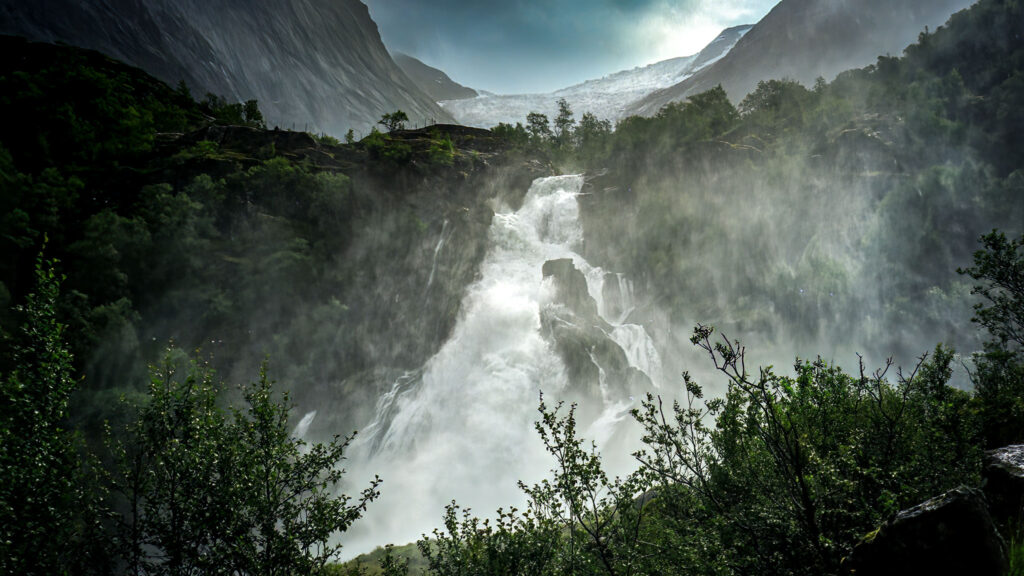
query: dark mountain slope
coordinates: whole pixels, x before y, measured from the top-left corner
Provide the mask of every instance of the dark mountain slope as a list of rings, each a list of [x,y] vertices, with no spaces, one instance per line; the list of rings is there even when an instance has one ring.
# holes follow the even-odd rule
[[[680,83],[650,95],[632,106],[631,114],[652,115],[669,102],[682,100],[722,84],[732,100],[737,102],[754,89],[760,80],[788,78],[810,85],[819,77],[830,79],[841,71],[870,64],[880,55],[898,55],[928,26],[934,28],[945,22],[951,14],[972,4],[973,0],[783,0],[742,38],[724,58]]]
[[[418,87],[436,101],[449,100],[454,100],[477,97],[478,93],[473,89],[454,82],[445,72],[432,67],[413,57],[402,53],[395,53],[393,57],[395,62]]]
[[[184,80],[194,91],[220,94],[231,100],[258,99],[270,125],[340,134],[351,127],[364,133],[384,113],[400,109],[406,111],[414,124],[450,121],[450,117],[410,81],[388,54],[365,5],[357,0],[298,0],[286,3],[259,0],[204,2],[197,0],[102,0],[86,3],[69,0],[44,0],[37,2],[0,0],[0,33],[23,35],[37,41],[62,42],[97,50],[144,69],[172,85]]]

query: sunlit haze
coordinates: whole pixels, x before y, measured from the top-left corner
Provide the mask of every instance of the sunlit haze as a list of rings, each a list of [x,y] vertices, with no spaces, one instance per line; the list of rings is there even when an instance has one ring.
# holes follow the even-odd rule
[[[389,50],[405,52],[447,72],[456,82],[478,89],[505,94],[550,91],[621,70],[698,52],[726,27],[755,23],[777,3],[773,0],[574,0],[559,2],[532,0],[510,3],[474,2],[466,0],[365,0]]]

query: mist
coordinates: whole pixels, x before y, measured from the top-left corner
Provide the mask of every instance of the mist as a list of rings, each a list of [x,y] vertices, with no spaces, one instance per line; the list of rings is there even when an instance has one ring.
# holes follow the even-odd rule
[[[917,392],[893,392],[894,402],[923,402],[906,427],[935,426],[907,441],[907,455],[935,477],[908,466],[898,473],[927,479],[903,501],[902,488],[872,484],[841,538],[852,539],[946,484],[979,475],[968,456],[935,456],[940,436],[980,459],[982,449],[973,387],[990,334],[975,322],[976,280],[960,271],[972,265],[981,236],[997,228],[1013,238],[1024,232],[1024,141],[1019,22],[998,18],[1019,5],[988,0],[923,33],[969,2],[834,2],[730,3],[604,2],[584,19],[576,6],[507,5],[491,13],[533,21],[511,45],[494,44],[525,68],[505,71],[517,92],[555,88],[556,72],[527,66],[545,50],[565,50],[557,65],[571,67],[599,33],[623,30],[608,14],[643,17],[641,28],[607,42],[615,50],[655,36],[650,16],[665,10],[669,24],[681,22],[673,7],[714,26],[768,13],[755,26],[731,28],[711,44],[669,61],[613,73],[619,60],[596,58],[587,81],[550,92],[434,102],[393,64],[360,2],[303,3],[313,11],[274,26],[251,55],[240,50],[256,21],[216,37],[212,52],[241,55],[226,70],[269,96],[268,117],[310,116],[317,135],[271,127],[252,101],[193,100],[186,81],[176,89],[98,54],[13,39],[3,41],[39,68],[0,77],[15,93],[0,159],[12,191],[0,241],[17,248],[17,257],[4,266],[0,297],[13,304],[25,297],[38,242],[51,242],[67,280],[58,305],[80,375],[67,420],[97,447],[109,428],[130,437],[130,422],[156,386],[147,364],[200,362],[216,371],[219,385],[208,401],[229,410],[266,366],[289,416],[290,442],[349,438],[339,493],[355,494],[379,475],[381,494],[339,538],[346,558],[431,536],[451,501],[481,518],[529,505],[525,488],[551,479],[559,463],[545,448],[538,404],[574,413],[580,439],[600,453],[604,473],[625,477],[641,466],[634,454],[652,443],[632,413],[649,397],[670,405],[691,395],[706,409],[743,396],[706,351],[690,342],[697,326],[744,351],[744,367],[792,376],[809,363],[840,368],[856,403],[872,373],[878,401],[929,355],[953,359]],[[364,73],[338,64],[354,52],[336,44],[333,84],[313,83],[299,64],[278,80],[251,74],[254,66],[289,58],[272,37],[305,43],[294,22],[350,9],[370,51],[359,61],[388,78],[360,107],[348,108],[333,85]],[[634,483],[616,505],[641,511],[658,490],[685,490],[663,479]],[[503,72],[492,52],[459,48],[461,65]],[[873,459],[871,417],[857,413],[859,455]],[[433,18],[449,26],[467,26],[482,5],[448,2],[467,11]],[[443,53],[431,31],[413,35],[402,50]],[[281,79],[310,88],[308,101],[292,106],[278,90]],[[416,119],[369,130],[381,109],[394,119],[408,102]],[[67,77],[103,96],[68,104]],[[762,458],[764,454],[725,455],[709,432],[704,458]],[[853,542],[822,546],[822,566],[846,553]],[[671,520],[707,520],[709,532],[720,518],[704,509]],[[380,22],[385,41],[402,29],[394,13]],[[479,40],[479,29],[445,34],[449,42]],[[907,484],[885,461],[871,472]],[[341,140],[328,133],[357,125],[368,130]],[[518,46],[563,30],[565,35],[525,50]],[[189,22],[195,32],[231,6]],[[754,508],[775,497],[769,488],[746,502]],[[796,526],[784,510],[765,524]],[[432,123],[434,112],[452,115],[460,124]],[[823,463],[840,441],[817,445]],[[843,461],[856,484],[862,461]],[[758,476],[731,496],[756,493]],[[332,28],[319,19],[313,29],[330,38]],[[326,62],[314,50],[295,62]],[[4,331],[15,324],[13,312],[0,317]],[[63,69],[38,54],[64,57]],[[757,476],[757,462],[736,475]]]

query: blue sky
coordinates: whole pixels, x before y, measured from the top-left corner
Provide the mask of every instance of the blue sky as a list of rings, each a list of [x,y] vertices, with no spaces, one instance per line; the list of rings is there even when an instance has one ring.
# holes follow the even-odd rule
[[[500,93],[545,92],[624,69],[697,52],[727,26],[754,23],[766,14],[779,0],[365,0],[389,50],[405,52],[447,72],[456,81],[472,87]]]

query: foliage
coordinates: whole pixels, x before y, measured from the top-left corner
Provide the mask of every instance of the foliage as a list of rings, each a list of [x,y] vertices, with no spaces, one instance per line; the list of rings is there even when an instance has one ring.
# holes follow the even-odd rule
[[[980,295],[984,301],[975,304],[976,321],[994,337],[998,346],[1020,353],[1024,347],[1024,237],[1010,241],[1002,232],[995,231],[980,237],[985,249],[975,252],[973,267],[959,271],[982,283],[972,288],[972,294]]]
[[[1010,534],[1007,541],[1009,568],[1006,576],[1021,576],[1024,572],[1024,533],[1018,524],[1010,526]]]
[[[510,143],[513,147],[521,149],[526,148],[530,141],[530,134],[521,122],[517,122],[515,126],[507,123],[500,123],[491,129],[492,133],[496,136]]]
[[[472,517],[468,509],[462,511],[454,501],[445,507],[443,521],[444,529],[435,529],[431,540],[425,537],[416,544],[428,565],[429,573],[441,576],[459,576],[505,574],[543,575],[553,573],[555,548],[560,538],[558,527],[532,515],[529,511],[521,513],[515,508],[506,511],[498,509],[495,522]]]
[[[431,136],[429,146],[427,150],[427,160],[432,164],[450,166],[454,163],[455,148],[450,136],[447,133],[442,135],[435,132]]]
[[[36,340],[2,356],[1,511],[0,527],[19,526],[0,546],[16,547],[12,562],[37,562],[44,573],[74,571],[81,562],[102,568],[100,491],[68,428],[111,417],[107,407],[119,394],[137,398],[141,360],[173,334],[189,346],[214,339],[219,358],[243,358],[264,346],[296,359],[321,381],[367,367],[365,333],[346,329],[358,309],[349,278],[374,277],[376,267],[346,261],[354,228],[375,229],[388,251],[428,227],[406,203],[357,191],[345,175],[269,152],[238,153],[206,141],[176,147],[171,136],[217,123],[263,125],[256,103],[194,102],[186,87],[174,91],[136,70],[88,52],[3,38],[0,107],[9,121],[0,126],[0,251],[0,300],[48,310],[27,324]],[[553,124],[541,113],[493,131],[516,148],[595,172],[610,169],[581,202],[589,255],[653,288],[649,298],[672,311],[671,322],[691,321],[679,311],[698,310],[735,328],[789,343],[842,346],[861,323],[869,347],[914,346],[919,333],[934,341],[965,333],[956,315],[970,289],[948,273],[969,260],[974,237],[996,225],[1016,237],[1023,219],[1021,2],[982,0],[906,51],[809,89],[787,80],[765,81],[736,108],[720,87],[666,107],[653,118],[627,118],[615,128],[585,112],[574,125],[567,103]],[[979,421],[988,445],[1022,440],[1019,267],[1021,243],[992,235],[968,271],[984,300],[975,314],[992,339],[975,359],[976,401],[948,386],[953,356],[942,346],[910,374],[847,374],[821,361],[797,362],[793,376],[742,369],[743,348],[699,329],[697,345],[729,375],[728,396],[704,401],[701,388],[686,378],[690,402],[668,410],[653,397],[637,413],[649,435],[643,475],[617,481],[606,478],[596,452],[576,436],[574,417],[543,408],[538,430],[557,463],[550,481],[526,489],[532,506],[481,522],[453,505],[427,550],[438,573],[830,573],[853,543],[887,514],[976,475]],[[163,366],[147,424],[133,423],[140,437],[121,438],[117,485],[129,514],[120,535],[128,564],[154,573],[185,566],[256,571],[280,562],[321,563],[301,550],[324,533],[268,519],[274,496],[236,488],[300,468],[305,452],[281,440],[287,403],[249,394],[249,408],[231,412],[207,367]],[[384,168],[455,162],[447,135],[419,141],[373,131],[360,145],[339,152]],[[46,235],[69,278],[61,295],[34,301],[38,272],[32,260]],[[27,394],[44,394],[58,406],[77,387],[83,411],[26,413]],[[263,442],[280,462],[255,461],[250,444]],[[42,436],[20,434],[43,416],[50,419]],[[23,553],[39,534],[51,535],[43,552]],[[21,314],[5,310],[0,322],[11,333]],[[315,340],[329,342],[330,355],[311,351]],[[188,421],[181,427],[159,419],[170,414]],[[47,498],[59,504],[22,514]],[[34,490],[43,500],[11,497]]]
[[[392,165],[404,165],[410,162],[413,156],[413,152],[410,145],[381,133],[374,128],[368,136],[361,141],[361,143],[373,158],[382,160],[386,163]]]
[[[389,544],[384,547],[384,554],[380,562],[380,568],[383,576],[406,576],[409,571],[410,558],[400,559],[394,555],[392,545]]]
[[[396,110],[395,112],[387,113],[382,116],[378,123],[385,127],[388,132],[405,129],[405,123],[409,121],[408,115],[401,110]]]
[[[566,147],[570,145],[575,123],[573,116],[573,112],[569,104],[564,98],[560,98],[557,103],[559,111],[554,121],[554,138],[560,147]]]
[[[327,565],[324,573],[338,576],[352,574],[364,574],[368,576],[404,576],[408,574],[421,575],[427,572],[427,564],[415,542],[403,546],[385,545],[342,564]]]
[[[103,542],[101,492],[90,469],[95,463],[80,456],[81,446],[75,434],[67,429],[69,399],[77,384],[72,368],[72,358],[65,342],[65,326],[57,320],[56,309],[61,281],[54,272],[55,262],[44,260],[41,255],[36,262],[36,287],[18,311],[23,317],[20,333],[11,351],[10,364],[17,367],[11,372],[0,376],[0,572],[7,574],[44,574],[101,572],[109,568]]]
[[[527,116],[527,123],[526,128],[533,142],[542,142],[551,138],[552,134],[550,126],[550,122],[546,115],[534,112],[530,112]]]
[[[315,140],[322,146],[341,146],[341,141],[334,137],[328,134],[322,132],[314,136]],[[354,134],[353,139],[354,141]]]
[[[256,100],[249,100],[243,103],[229,103],[222,97],[208,92],[206,97],[200,104],[201,109],[214,118],[217,123],[222,125],[245,126],[262,129],[266,127],[265,121]]]
[[[989,333],[993,339],[985,343],[984,351],[975,355],[976,372],[973,379],[977,396],[981,404],[986,442],[989,447],[999,447],[1024,441],[1024,237],[1011,241],[1001,232],[994,231],[981,237],[984,248],[974,254],[974,266],[960,271],[978,282],[971,292],[983,299],[974,305],[975,321]]]
[[[575,405],[560,417],[561,403],[550,411],[542,399],[538,409],[542,417],[535,426],[555,464],[551,479],[532,486],[519,483],[529,501],[528,511],[521,513],[513,507],[507,512],[499,509],[494,523],[471,516],[469,509],[461,511],[454,501],[446,507],[443,530],[435,530],[432,539],[425,538],[417,543],[433,574],[444,576],[479,574],[592,574],[625,575],[639,573],[644,561],[640,531],[645,515],[645,501],[636,499],[647,490],[646,475],[641,472],[624,480],[607,478],[595,446],[588,446],[576,433]]]
[[[612,128],[609,120],[600,120],[591,113],[585,111],[573,133],[573,139],[577,148],[577,153],[582,161],[590,163],[597,158],[603,157],[611,140]]]
[[[137,421],[129,427],[125,439],[112,445],[119,464],[114,486],[128,511],[122,529],[122,554],[131,573],[158,574],[224,573],[269,574],[318,573],[342,548],[331,540],[360,517],[369,502],[378,496],[376,480],[354,500],[335,491],[343,473],[340,463],[351,438],[310,446],[289,434],[288,419],[291,408],[286,395],[278,401],[263,366],[258,382],[243,390],[245,409],[225,410],[219,406],[219,390],[209,367],[191,361],[183,377],[178,375],[179,365],[170,354],[159,368],[153,368],[149,402],[140,409]]]
[[[884,370],[851,376],[821,361],[796,363],[794,377],[776,375],[771,368],[761,368],[757,374],[747,372],[744,348],[734,341],[713,339],[713,329],[698,325],[692,339],[730,383],[725,397],[704,401],[701,387],[684,373],[688,403],[674,405],[668,417],[660,400],[649,395],[635,415],[645,430],[646,449],[638,454],[641,463],[659,476],[659,490],[682,490],[686,503],[671,510],[672,525],[688,527],[683,555],[701,563],[709,574],[718,568],[741,573],[834,574],[857,540],[894,512],[961,484],[977,482],[980,468],[977,422],[966,394],[948,386],[953,354],[939,346],[931,358],[923,357],[912,373],[897,372],[897,382],[889,383]]]
[[[1010,24],[1022,20],[1020,2],[985,0],[954,16],[946,26],[925,35],[901,57],[882,57],[872,66],[842,73],[831,83],[819,81],[810,89],[790,80],[765,80],[735,108],[721,88],[666,106],[652,118],[625,117],[612,132],[585,139],[586,113],[575,129],[573,147],[553,157],[572,170],[598,175],[601,193],[584,198],[581,215],[589,254],[604,267],[621,271],[651,287],[650,297],[678,323],[691,323],[694,309],[726,329],[770,342],[785,342],[807,351],[826,341],[835,349],[853,348],[875,357],[911,358],[938,339],[968,350],[982,347],[975,332],[961,330],[970,313],[963,297],[970,286],[948,272],[969,262],[976,237],[995,226],[1017,236],[1024,221],[1023,148],[1019,143],[1024,45]],[[852,328],[845,318],[867,318]]]

